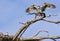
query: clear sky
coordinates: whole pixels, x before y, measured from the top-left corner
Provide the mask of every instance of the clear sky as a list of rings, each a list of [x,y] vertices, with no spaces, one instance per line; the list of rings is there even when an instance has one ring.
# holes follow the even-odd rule
[[[52,16],[51,18],[47,18],[47,19],[54,20],[60,20],[60,0],[0,0],[0,32],[3,32],[5,34],[7,31],[10,35],[14,35],[16,33],[19,28],[23,26],[23,24],[19,24],[19,22],[24,22],[25,24],[25,22],[30,20],[34,18],[34,16],[32,15],[27,15],[27,13],[25,11],[28,7],[34,4],[36,5],[40,5],[40,6],[45,2],[46,2],[56,5],[56,9],[48,9],[44,12],[46,12],[46,15],[52,14],[56,14],[59,16],[53,16],[55,17]],[[60,24],[56,24],[43,21],[39,21],[35,23],[30,26],[24,34],[23,36],[25,37],[30,36],[34,34],[36,34],[34,33],[40,30],[45,30],[49,31],[49,34],[49,35],[56,36],[60,35]],[[43,36],[48,35],[47,33],[46,33],[41,33],[38,35],[42,36],[40,35],[45,35]]]

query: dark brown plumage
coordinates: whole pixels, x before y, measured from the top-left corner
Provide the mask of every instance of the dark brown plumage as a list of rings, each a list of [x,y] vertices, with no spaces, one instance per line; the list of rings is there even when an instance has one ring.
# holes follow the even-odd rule
[[[36,13],[32,12],[32,14],[35,14],[35,16],[41,16],[46,17],[46,16],[44,12],[46,9],[47,8],[53,8],[51,9],[56,8],[56,6],[52,4],[46,3],[44,3],[41,7],[39,6],[33,5],[26,9],[26,11],[29,15],[30,13],[31,15],[31,11],[36,10],[37,12]]]
[[[26,10],[27,13],[31,13],[29,12],[33,10],[37,10],[37,8],[38,6],[33,5],[28,8]]]

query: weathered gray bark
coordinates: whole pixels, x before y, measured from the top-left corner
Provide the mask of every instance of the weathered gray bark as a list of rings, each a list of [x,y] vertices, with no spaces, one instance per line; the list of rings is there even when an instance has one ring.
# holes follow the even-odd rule
[[[16,34],[12,36],[0,34],[0,41],[43,41],[45,39],[50,39],[54,41],[56,41],[56,39],[60,39],[60,36],[47,36],[35,37],[36,36],[37,36],[39,32],[34,36],[32,37],[25,38],[21,38],[21,37],[28,27],[32,24],[38,21],[42,20],[48,22],[57,24],[60,23],[60,19],[59,21],[56,21],[46,20],[44,16],[43,17],[43,14],[41,18],[36,18],[32,20],[25,23],[24,24],[16,33]],[[49,18],[51,16],[50,14]],[[20,37],[17,36],[21,35],[20,36]],[[52,6],[53,6],[53,5],[52,4]],[[43,9],[43,8],[42,7],[42,9]],[[44,9],[45,9],[45,8],[44,7]],[[46,15],[46,17],[47,17],[47,16]]]

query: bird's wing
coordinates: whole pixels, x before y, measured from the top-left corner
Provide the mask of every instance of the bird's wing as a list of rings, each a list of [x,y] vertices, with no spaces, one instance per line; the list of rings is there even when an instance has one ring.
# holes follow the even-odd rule
[[[30,13],[30,11],[35,10],[37,10],[38,6],[34,5],[33,5],[28,8],[26,10],[27,13]]]
[[[50,8],[56,8],[56,6],[52,4],[51,3]]]

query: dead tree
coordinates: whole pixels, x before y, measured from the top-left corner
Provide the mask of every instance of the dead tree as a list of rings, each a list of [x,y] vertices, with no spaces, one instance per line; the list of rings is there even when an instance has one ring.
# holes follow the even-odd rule
[[[42,5],[42,7],[39,6],[33,5],[30,8],[27,8],[26,12],[30,13],[31,10],[36,10],[37,11],[37,13],[34,12],[30,14],[35,14],[36,16],[40,16],[41,15],[41,18],[36,18],[32,20],[25,23],[23,23],[24,25],[17,31],[14,37],[13,37],[13,40],[16,40],[20,34],[20,39],[21,41],[40,41],[44,39],[52,39],[52,40],[56,41],[55,39],[59,39],[60,38],[60,36],[43,36],[44,37],[36,38],[36,37],[30,37],[25,39],[21,38],[22,35],[23,35],[24,32],[26,31],[26,30],[32,24],[34,23],[41,20],[46,21],[46,22],[55,23],[57,24],[60,23],[60,21],[51,21],[51,20],[46,20],[45,17],[47,17],[46,14],[44,12],[45,11],[46,7],[49,7],[49,8],[55,8],[55,5],[52,4],[49,4],[49,3],[45,3]],[[37,36],[38,34],[34,35]],[[42,16],[41,13],[43,14]],[[39,9],[39,8],[41,8]],[[39,12],[41,12],[39,13]],[[44,14],[43,13],[44,13]],[[37,15],[36,14],[37,14]],[[40,15],[39,14],[40,14]],[[51,15],[52,16],[52,15]]]
[[[49,36],[49,35],[47,36],[36,37],[40,32],[47,32],[47,33],[50,33],[48,31],[45,31],[43,30],[43,31],[39,31],[34,35],[32,37],[28,37],[28,38],[21,38],[21,37],[29,26],[34,23],[41,20],[48,22],[58,24],[60,23],[60,20],[59,21],[51,21],[51,20],[47,20],[45,19],[47,17],[46,14],[44,12],[45,11],[46,7],[44,7],[44,5],[47,5],[47,3],[44,3],[44,5],[42,5],[42,7],[40,8],[40,6],[38,6],[37,7],[33,5],[33,7],[31,7],[32,10],[37,10],[37,13],[34,13],[34,14],[37,14],[36,16],[40,16],[41,15],[41,17],[38,18],[35,18],[30,21],[27,22],[25,23],[21,23],[24,24],[21,28],[16,32],[16,34],[12,36],[9,36],[8,34],[4,35],[2,33],[0,33],[0,41],[43,41],[44,39],[51,39],[51,40],[56,41],[56,39],[60,39],[60,36]],[[52,4],[48,4],[48,6],[49,8],[55,8],[55,5]],[[27,12],[29,12],[30,13],[29,9],[30,10],[28,7]],[[42,11],[42,13],[43,15],[42,16],[40,11]],[[38,14],[38,12],[40,13]],[[51,15],[49,17],[53,15]],[[21,36],[19,37],[19,35]],[[39,10],[41,10],[39,11]],[[39,8],[40,8],[40,9]],[[32,13],[33,14],[33,13]],[[44,14],[43,13],[44,13]]]

